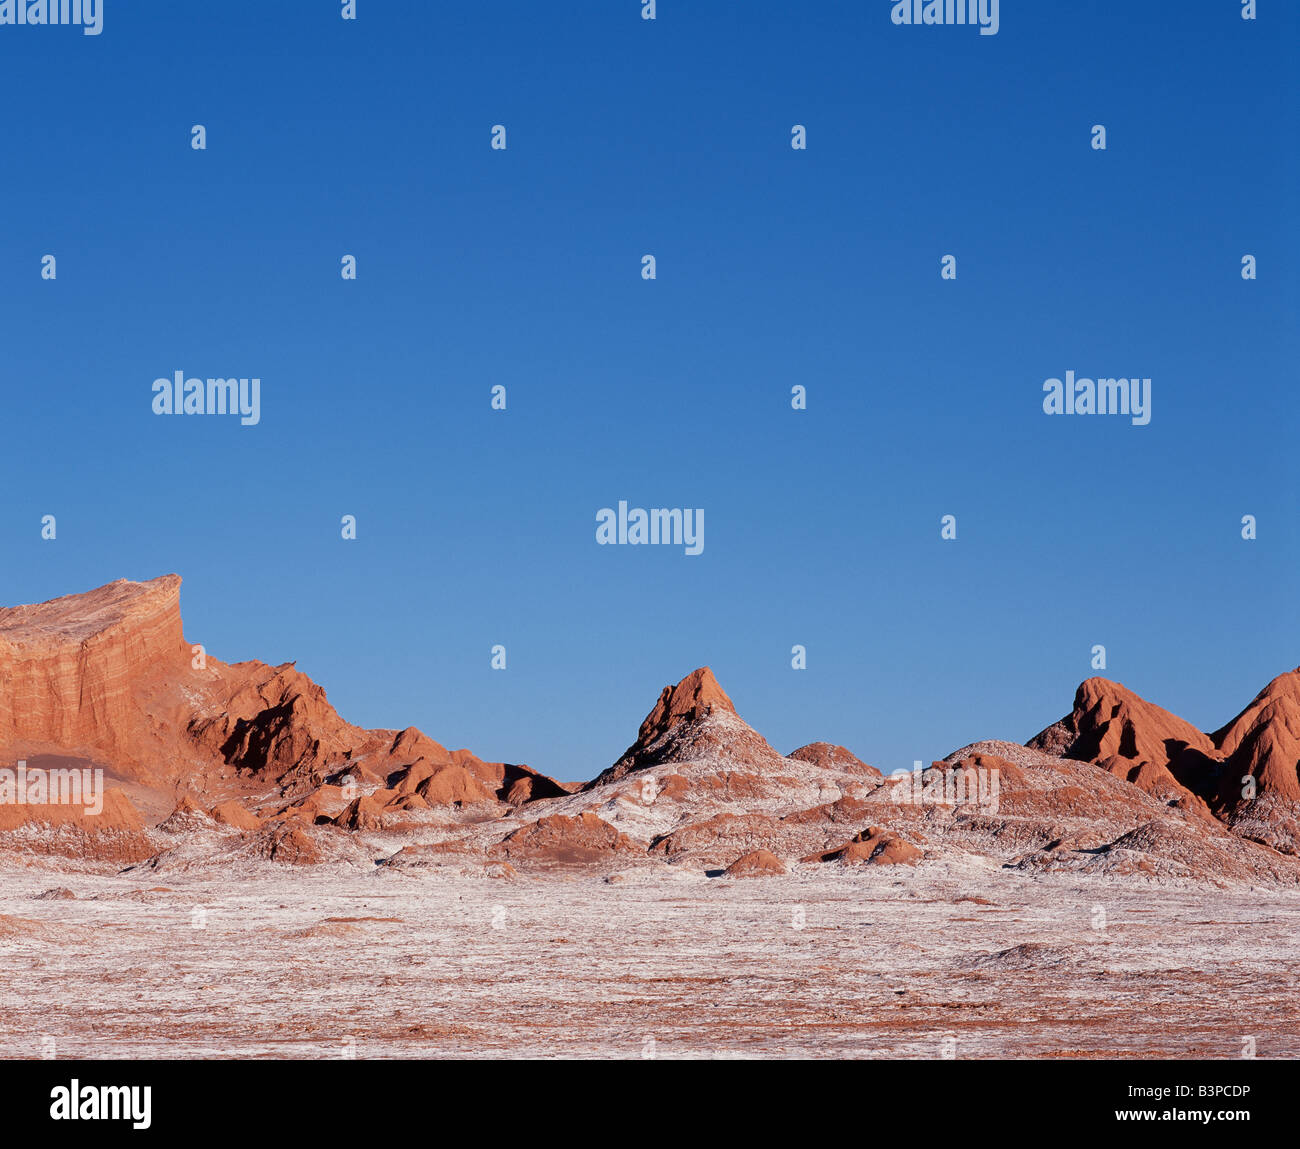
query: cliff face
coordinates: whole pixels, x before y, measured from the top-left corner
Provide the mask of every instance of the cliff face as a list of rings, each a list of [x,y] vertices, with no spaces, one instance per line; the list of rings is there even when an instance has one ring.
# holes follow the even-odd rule
[[[140,686],[159,677],[176,676],[189,665],[189,649],[184,643],[179,606],[180,577],[169,574],[142,584],[120,580],[83,595],[68,596],[37,605],[0,609],[0,746],[35,743],[91,750],[126,765],[139,765],[140,735],[150,723],[140,704]]]
[[[209,657],[197,661],[183,635],[179,603],[180,577],[168,575],[145,582],[117,581],[84,594],[0,610],[0,766],[43,756],[75,758],[103,767],[132,794],[113,798],[113,810],[170,807],[192,793],[205,805],[229,809],[231,801],[307,821],[333,813],[344,779],[393,798],[393,793],[427,807],[515,805],[539,796],[565,793],[558,785],[524,766],[483,762],[467,751],[450,752],[418,731],[367,730],[344,721],[329,702],[323,689],[291,664],[272,666],[257,660],[231,664]],[[70,812],[22,804],[10,807],[2,831],[26,822],[54,829],[68,820]],[[123,827],[134,834],[140,824],[124,814]],[[89,825],[104,826],[111,820],[99,814]]]

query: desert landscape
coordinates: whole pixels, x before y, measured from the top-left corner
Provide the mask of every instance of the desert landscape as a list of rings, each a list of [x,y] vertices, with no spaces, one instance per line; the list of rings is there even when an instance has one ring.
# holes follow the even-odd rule
[[[293,664],[220,663],[184,637],[175,574],[0,611],[0,1055],[8,1058],[759,1057],[910,1058],[1288,1058],[1300,1055],[1296,972],[1300,946],[1300,669],[1278,675],[1224,728],[1207,734],[1118,684],[1098,677],[1081,683],[1069,712],[1024,745],[993,739],[962,747],[918,773],[887,778],[847,748],[818,742],[781,754],[747,723],[707,666],[663,688],[624,755],[584,783],[559,782],[523,765],[484,761],[415,730],[365,730],[347,723]],[[103,780],[94,802],[54,800],[70,774]]]

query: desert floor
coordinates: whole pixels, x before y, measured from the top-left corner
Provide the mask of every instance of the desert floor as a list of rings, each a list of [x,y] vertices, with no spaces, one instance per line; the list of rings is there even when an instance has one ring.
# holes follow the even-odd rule
[[[1219,889],[1012,872],[975,860],[908,867],[798,869],[784,877],[738,881],[670,867],[492,878],[446,870],[419,873],[275,870],[256,876],[130,874],[101,877],[18,863],[0,869],[0,1056],[8,1058],[419,1058],[454,1057],[1239,1058],[1251,1038],[1258,1058],[1300,1058],[1300,894],[1252,888]],[[61,886],[76,896],[38,896]]]

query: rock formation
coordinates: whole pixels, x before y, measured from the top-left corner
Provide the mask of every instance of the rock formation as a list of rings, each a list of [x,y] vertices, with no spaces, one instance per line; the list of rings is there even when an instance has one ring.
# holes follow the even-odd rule
[[[577,866],[681,866],[734,876],[781,875],[790,863],[825,874],[824,863],[925,865],[932,859],[977,857],[1018,869],[1130,875],[1159,880],[1300,882],[1300,669],[1274,679],[1233,721],[1212,736],[1105,678],[1080,685],[1071,712],[1026,744],[975,742],[916,774],[886,778],[844,747],[816,741],[783,756],[743,720],[708,666],[663,689],[632,743],[614,764],[581,787],[562,785],[523,765],[483,761],[466,750],[449,750],[419,730],[369,730],[342,720],[319,686],[292,664],[223,663],[185,642],[179,610],[180,579],[171,575],[143,583],[117,582],[82,595],[0,610],[0,766],[22,760],[102,767],[109,782],[101,812],[48,802],[0,803],[0,848],[153,868],[343,865],[405,870],[451,865],[470,875]]]
[[[347,805],[341,796],[328,812],[329,795],[345,795],[347,785],[382,787],[379,804],[503,808],[567,791],[526,766],[484,762],[467,751],[449,751],[417,730],[365,730],[344,721],[329,703],[324,690],[290,663],[274,667],[258,661],[225,664],[185,642],[179,606],[180,577],[168,575],[143,583],[118,580],[88,593],[0,610],[0,765],[26,759],[71,758],[105,769],[126,784],[100,815],[22,804],[0,809],[0,829],[15,830],[19,824],[63,829],[43,835],[55,852],[136,857],[150,850],[139,808],[169,809],[186,797],[159,829],[260,831],[263,815],[310,823]],[[68,829],[78,817],[95,829],[84,840]],[[268,850],[272,857],[288,856],[300,845],[291,841]]]

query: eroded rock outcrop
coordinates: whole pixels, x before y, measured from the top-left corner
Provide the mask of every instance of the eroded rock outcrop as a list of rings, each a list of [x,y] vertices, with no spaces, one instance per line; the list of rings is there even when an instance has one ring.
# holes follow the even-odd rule
[[[606,861],[618,854],[644,854],[645,843],[637,843],[592,813],[584,813],[574,817],[556,815],[544,817],[508,834],[494,849],[494,853],[511,861],[524,860],[565,865],[580,865]]]
[[[724,870],[725,876],[735,878],[758,878],[784,875],[788,870],[782,860],[767,850],[760,849],[743,855]]]
[[[1238,716],[1215,734],[1214,739],[1225,760],[1215,801],[1226,821],[1241,835],[1292,855],[1300,854],[1300,668],[1274,678]]]
[[[450,750],[419,730],[371,730],[348,723],[332,707],[323,689],[293,664],[222,663],[184,641],[177,575],[140,583],[122,580],[83,594],[0,611],[0,765],[26,757],[105,766],[115,782],[100,812],[32,801],[0,806],[0,847],[163,866],[340,864],[405,869],[471,862],[551,866],[610,862],[774,873],[781,857],[859,865],[916,864],[927,858],[978,855],[1015,867],[1205,880],[1300,881],[1300,821],[1300,669],[1277,677],[1224,729],[1209,735],[1118,684],[1094,677],[1079,686],[1071,712],[1023,746],[994,741],[971,744],[919,774],[886,778],[844,747],[816,741],[783,756],[744,721],[708,666],[663,689],[632,743],[613,765],[582,786],[560,784],[523,765],[485,761],[466,750]]]
[[[145,582],[117,581],[87,593],[0,611],[0,764],[37,756],[73,758],[112,769],[148,807],[173,811],[158,824],[162,835],[230,829],[261,834],[266,819],[306,824],[335,817],[350,799],[346,786],[382,791],[397,811],[444,806],[503,809],[568,791],[524,765],[484,762],[467,751],[449,751],[417,730],[364,730],[340,718],[321,687],[291,664],[225,663],[184,641],[179,605],[180,577],[168,575]],[[2,814],[1,830],[15,831],[22,825],[60,827],[57,840],[76,843],[78,818],[87,824],[84,848],[132,858],[167,842],[149,839],[132,802],[121,794],[99,815],[21,804]],[[267,855],[278,859],[294,852],[295,844],[271,828]]]

